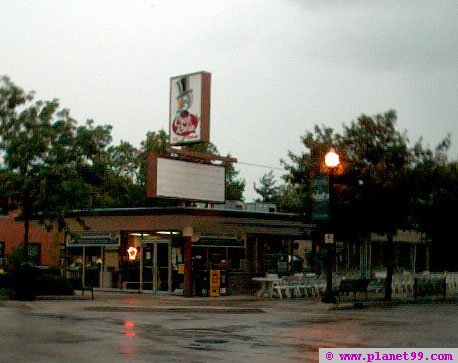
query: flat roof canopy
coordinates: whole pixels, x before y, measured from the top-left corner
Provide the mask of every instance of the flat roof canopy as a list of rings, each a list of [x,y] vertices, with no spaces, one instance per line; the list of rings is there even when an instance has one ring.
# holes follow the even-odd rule
[[[219,234],[268,234],[288,237],[301,238],[310,232],[312,226],[301,222],[301,216],[295,214],[254,212],[250,211],[220,210],[205,208],[167,207],[165,208],[115,208],[82,210],[70,212],[66,219],[70,229],[73,232],[93,230],[94,231],[129,231],[136,230],[140,231],[155,230],[181,230],[186,227],[192,226],[196,232],[201,232]]]

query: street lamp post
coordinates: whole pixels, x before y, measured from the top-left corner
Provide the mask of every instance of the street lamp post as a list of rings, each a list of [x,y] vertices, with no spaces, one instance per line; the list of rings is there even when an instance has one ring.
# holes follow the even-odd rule
[[[332,279],[333,275],[334,253],[334,236],[331,234],[326,236],[325,244],[327,245],[326,281],[326,290],[324,296],[323,294],[322,302],[327,303],[335,303],[336,301],[335,297],[333,293]],[[329,224],[332,232],[332,222],[333,214],[332,216],[333,190],[333,183],[334,175],[336,168],[340,165],[339,155],[335,152],[334,148],[330,148],[329,152],[325,155],[325,164],[329,170]]]

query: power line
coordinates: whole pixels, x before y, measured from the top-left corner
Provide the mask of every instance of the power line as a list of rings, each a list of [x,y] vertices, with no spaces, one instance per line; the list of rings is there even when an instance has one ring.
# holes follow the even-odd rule
[[[245,162],[241,162],[239,161],[236,163],[251,166],[258,167],[262,168],[271,169],[282,171],[287,171],[283,168],[270,166],[259,164]]]

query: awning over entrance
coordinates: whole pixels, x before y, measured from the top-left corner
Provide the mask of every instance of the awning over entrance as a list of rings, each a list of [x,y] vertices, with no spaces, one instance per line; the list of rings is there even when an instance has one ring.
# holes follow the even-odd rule
[[[281,235],[297,238],[301,238],[311,230],[310,226],[302,222],[300,215],[280,213],[268,213],[194,208],[118,208],[77,211],[70,213],[67,222],[72,232],[92,230],[100,231],[143,230],[181,230],[186,227],[192,226],[195,234],[204,233],[217,235],[230,233],[235,235],[248,234],[258,234]]]

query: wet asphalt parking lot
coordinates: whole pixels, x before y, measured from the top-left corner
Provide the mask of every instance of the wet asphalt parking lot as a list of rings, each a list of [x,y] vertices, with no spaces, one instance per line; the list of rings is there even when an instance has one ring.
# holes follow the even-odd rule
[[[232,362],[318,362],[318,348],[355,347],[415,347],[458,347],[458,303],[429,302],[418,304],[403,304],[391,306],[380,305],[354,309],[352,304],[342,304],[338,306],[323,304],[317,300],[265,300],[246,297],[185,299],[181,297],[159,296],[140,294],[96,293],[96,300],[70,300],[0,301],[0,362]]]

